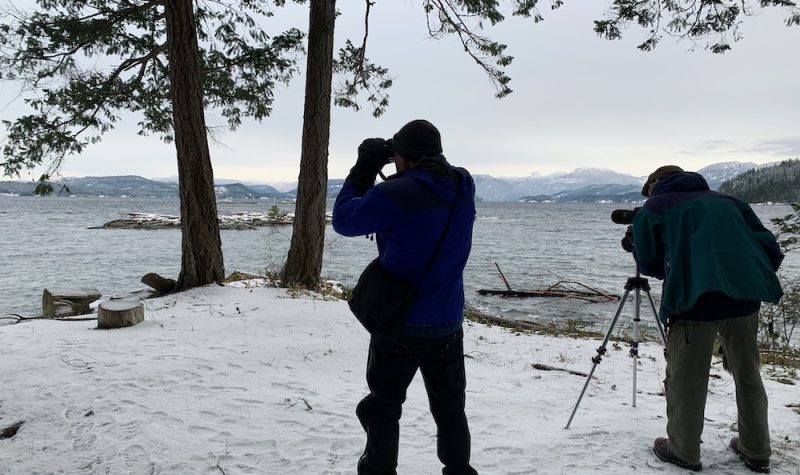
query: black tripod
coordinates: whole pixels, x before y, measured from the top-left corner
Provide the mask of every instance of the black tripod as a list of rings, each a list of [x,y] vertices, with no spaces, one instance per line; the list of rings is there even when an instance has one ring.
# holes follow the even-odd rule
[[[662,344],[666,347],[666,334],[658,318],[654,303],[650,293],[650,287],[646,278],[642,278],[637,270],[635,277],[628,278],[625,287],[625,292],[622,298],[602,344],[597,350],[597,355],[592,358],[593,365],[570,417],[565,429],[569,428],[596,368],[607,351],[606,347],[621,313],[629,294],[634,290],[634,308],[633,331],[630,354],[633,359],[633,395],[632,406],[636,408],[636,391],[639,341],[639,333],[641,294],[642,290],[646,294]]]

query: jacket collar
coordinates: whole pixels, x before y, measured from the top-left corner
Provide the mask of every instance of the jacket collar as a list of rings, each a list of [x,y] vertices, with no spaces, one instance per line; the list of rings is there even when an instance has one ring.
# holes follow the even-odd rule
[[[443,154],[439,154],[431,157],[424,157],[417,161],[415,166],[403,172],[394,174],[388,177],[387,180],[392,180],[408,174],[413,174],[417,172],[437,174],[437,175],[450,176],[450,166]]]
[[[670,175],[658,181],[652,191],[651,196],[655,196],[661,194],[675,192],[708,191],[709,187],[704,177],[698,173],[692,172],[683,172]]]
[[[437,154],[439,155],[428,157],[424,157],[417,161],[415,167],[410,170],[433,173],[447,176],[450,166],[443,154]]]

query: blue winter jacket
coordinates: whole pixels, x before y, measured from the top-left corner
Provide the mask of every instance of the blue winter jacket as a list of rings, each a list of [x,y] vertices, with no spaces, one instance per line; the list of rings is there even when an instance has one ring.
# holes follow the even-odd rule
[[[464,303],[463,273],[470,251],[475,212],[473,179],[465,169],[449,166],[443,155],[421,159],[415,168],[402,172],[365,191],[351,183],[345,182],[334,204],[332,225],[335,231],[344,236],[375,234],[380,262],[384,268],[397,277],[415,284],[418,289],[404,327],[404,336],[434,338],[452,334],[461,328]],[[445,227],[453,200],[457,200],[452,221],[430,270],[424,280],[420,281],[427,263]]]

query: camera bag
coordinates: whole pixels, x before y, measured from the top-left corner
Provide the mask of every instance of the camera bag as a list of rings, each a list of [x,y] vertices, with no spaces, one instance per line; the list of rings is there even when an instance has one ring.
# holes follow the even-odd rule
[[[417,284],[396,277],[381,265],[379,257],[370,262],[361,275],[348,302],[351,311],[369,333],[391,338],[400,336],[407,316],[416,295],[418,288],[429,272],[451,223],[458,197],[457,192],[451,205],[449,215],[443,231],[432,253],[427,262],[425,270]]]
[[[352,292],[352,297],[347,301],[352,312],[370,334],[398,335],[402,329],[405,317],[409,311],[417,290],[417,286],[394,276],[380,264],[379,258],[375,258],[364,270]]]

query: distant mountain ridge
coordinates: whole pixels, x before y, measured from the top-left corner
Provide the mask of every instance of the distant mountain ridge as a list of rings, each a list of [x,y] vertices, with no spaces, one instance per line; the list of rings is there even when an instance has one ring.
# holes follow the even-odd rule
[[[504,178],[487,175],[474,175],[477,199],[482,201],[505,202],[523,201],[528,202],[638,202],[644,199],[639,192],[646,177],[638,177],[600,168],[579,168],[572,171],[543,175],[533,174],[529,176]],[[67,178],[54,185],[56,195],[150,197],[178,197],[178,186],[172,177],[152,180],[137,176]],[[296,197],[296,188],[283,192],[268,184],[244,183],[228,179],[221,179],[215,183],[216,199],[290,199]],[[707,180],[712,189],[746,171],[767,166],[748,162],[724,162],[711,165],[698,170]],[[32,195],[37,183],[30,181],[0,181],[0,194]],[[344,179],[330,179],[328,183],[328,196],[333,199],[341,189]],[[290,184],[282,183],[281,187],[286,190]]]
[[[104,177],[70,177],[54,183],[54,196],[109,196],[132,197],[173,198],[178,196],[178,183],[151,180],[138,176],[106,176]],[[261,185],[251,188],[239,183],[215,184],[215,192],[217,199],[244,199],[281,198],[289,195],[282,193],[267,185]],[[37,182],[29,181],[1,181],[0,186],[0,193],[13,194],[24,196],[32,196]]]
[[[697,170],[697,173],[701,174],[706,180],[712,190],[717,190],[722,183],[750,170],[772,166],[775,162],[767,164],[761,165],[751,162],[720,162]]]
[[[609,184],[607,185],[591,185],[580,188],[576,190],[567,190],[555,194],[554,197],[557,202],[588,203],[619,203],[640,202],[645,199],[641,194],[641,185],[625,185]]]

